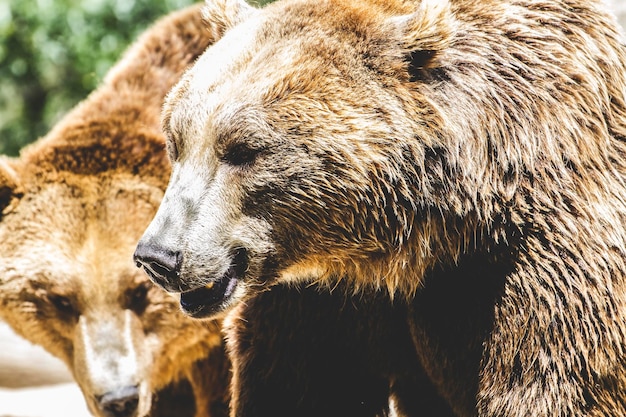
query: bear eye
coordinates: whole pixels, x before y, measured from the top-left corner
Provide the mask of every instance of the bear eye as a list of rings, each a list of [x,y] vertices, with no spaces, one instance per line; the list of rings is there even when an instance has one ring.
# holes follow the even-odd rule
[[[231,165],[238,166],[243,166],[252,164],[257,157],[260,152],[260,149],[254,149],[247,145],[243,143],[236,143],[229,147],[225,153],[222,158],[223,161]]]
[[[52,305],[61,313],[68,315],[72,315],[76,314],[76,310],[73,305],[71,301],[67,297],[54,294],[50,294],[48,298]]]
[[[127,294],[127,307],[132,310],[139,313],[145,310],[148,301],[147,298],[148,292],[152,285],[150,282],[144,282],[132,290]]]

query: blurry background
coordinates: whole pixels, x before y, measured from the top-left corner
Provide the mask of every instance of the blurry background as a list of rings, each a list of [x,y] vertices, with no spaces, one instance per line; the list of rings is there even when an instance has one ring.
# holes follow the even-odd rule
[[[167,12],[191,4],[192,0],[3,0],[0,3],[0,153],[15,155],[23,145],[45,134],[54,123],[75,104],[96,87],[112,64],[117,60],[127,45],[153,21]]]
[[[604,0],[609,6],[615,12],[617,16],[619,21],[623,28],[626,28],[626,0]]]
[[[99,84],[106,72],[132,40],[157,18],[169,12],[191,4],[194,0],[0,0],[0,154],[17,155],[21,147],[45,134],[57,120]],[[14,335],[7,325],[0,322],[0,417],[80,417],[88,415],[81,395],[64,365],[37,346],[33,346]],[[618,16],[622,25],[626,26],[626,0],[606,0]]]

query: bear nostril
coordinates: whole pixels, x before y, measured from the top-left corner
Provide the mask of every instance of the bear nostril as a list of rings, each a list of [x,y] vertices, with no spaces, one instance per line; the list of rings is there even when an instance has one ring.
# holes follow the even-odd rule
[[[136,264],[139,267],[143,266],[150,277],[157,280],[168,279],[174,279],[178,277],[182,263],[182,253],[179,251],[174,251],[150,244],[144,244],[140,242],[137,247],[133,257]]]
[[[137,386],[128,386],[109,392],[99,398],[99,406],[106,417],[131,417],[136,416],[139,400],[139,392]]]

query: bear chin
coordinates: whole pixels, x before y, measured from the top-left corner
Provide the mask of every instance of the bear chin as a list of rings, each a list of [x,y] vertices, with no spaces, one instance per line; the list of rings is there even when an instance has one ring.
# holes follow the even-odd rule
[[[238,282],[237,278],[228,274],[223,277],[211,283],[205,287],[202,287],[195,290],[184,292],[180,294],[180,305],[183,312],[189,316],[195,318],[204,318],[213,316],[224,310],[224,307],[233,294]]]
[[[180,297],[180,305],[183,312],[189,316],[195,318],[205,318],[212,317],[224,311],[228,310],[228,306],[233,304],[232,302],[235,297],[236,290],[243,279],[247,269],[247,253],[245,249],[238,249],[235,253],[233,260],[225,274],[221,277],[208,283],[207,285],[190,291],[181,292]]]

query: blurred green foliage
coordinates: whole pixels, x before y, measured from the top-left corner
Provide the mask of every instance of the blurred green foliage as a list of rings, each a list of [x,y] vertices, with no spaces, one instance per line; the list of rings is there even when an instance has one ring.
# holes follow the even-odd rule
[[[118,58],[131,41],[152,22],[169,11],[191,4],[193,0],[9,0],[0,3],[0,153],[15,155],[22,146],[45,134],[58,119],[99,84],[106,72]]]
[[[108,70],[130,43],[149,25],[166,13],[194,3],[194,0],[0,0],[0,154],[17,155],[21,147],[43,135],[72,107],[99,84]]]

